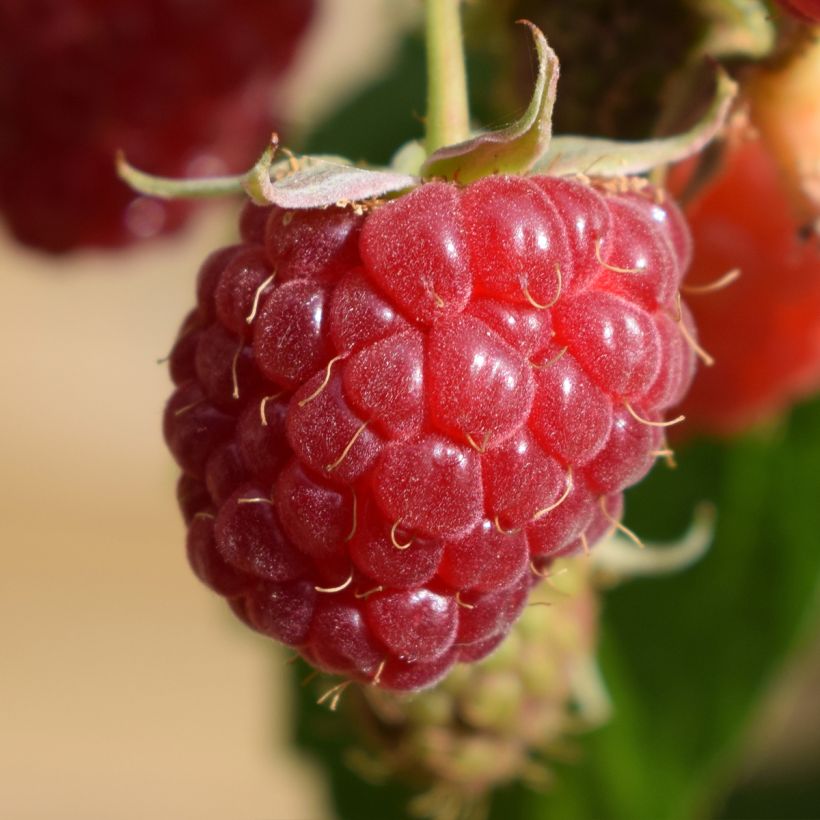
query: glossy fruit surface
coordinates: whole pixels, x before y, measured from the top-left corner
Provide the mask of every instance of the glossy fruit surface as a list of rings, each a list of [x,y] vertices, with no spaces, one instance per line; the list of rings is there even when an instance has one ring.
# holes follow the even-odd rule
[[[620,191],[557,178],[490,177],[466,187],[434,181],[362,215],[338,208],[293,212],[248,205],[241,221],[243,244],[215,252],[201,267],[197,308],[185,322],[170,363],[177,389],[166,410],[165,438],[185,474],[180,495],[189,526],[189,554],[194,570],[255,628],[290,645],[321,670],[397,689],[416,689],[436,683],[457,660],[478,660],[497,645],[523,610],[531,584],[556,557],[588,548],[621,516],[623,489],[642,479],[663,447],[663,413],[682,398],[694,371],[690,319],[675,297],[690,254],[687,228],[673,203],[637,182]]]
[[[0,52],[4,55],[0,85],[0,211],[14,236],[23,243],[54,253],[87,246],[110,247],[179,227],[191,206],[139,197],[115,176],[114,156],[120,148],[135,165],[172,176],[237,173],[252,165],[257,147],[266,142],[274,125],[273,91],[277,80],[289,66],[313,12],[314,0],[64,0],[0,3]]]

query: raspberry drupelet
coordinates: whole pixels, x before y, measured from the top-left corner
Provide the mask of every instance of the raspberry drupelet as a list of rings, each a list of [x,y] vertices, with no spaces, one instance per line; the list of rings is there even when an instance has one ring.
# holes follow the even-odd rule
[[[319,670],[397,690],[415,690],[437,683],[455,662],[479,660],[498,646],[525,606],[529,590],[556,557],[586,550],[621,518],[623,490],[641,479],[664,449],[665,412],[682,399],[694,372],[694,330],[678,289],[691,255],[688,229],[675,205],[649,186],[543,176],[491,176],[467,186],[435,181],[361,213],[341,208],[290,211],[247,204],[240,220],[242,243],[211,254],[200,271],[196,308],[185,321],[170,360],[176,389],[165,414],[165,437],[182,470],[178,495],[188,526],[188,557],[200,580],[228,599],[235,613],[253,628],[294,648]]]

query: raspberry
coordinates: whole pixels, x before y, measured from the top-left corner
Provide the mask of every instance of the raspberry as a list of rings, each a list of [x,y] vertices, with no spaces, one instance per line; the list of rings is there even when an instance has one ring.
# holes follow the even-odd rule
[[[17,240],[52,253],[88,246],[111,247],[180,226],[191,207],[138,196],[115,176],[114,154],[120,148],[136,163],[170,174],[225,173],[243,167],[274,127],[270,98],[272,88],[290,64],[313,12],[314,0],[201,0],[108,0],[44,0],[34,3],[3,3],[0,7],[0,48],[5,62],[0,87],[0,210]]]
[[[663,447],[664,412],[682,398],[695,369],[691,326],[676,297],[690,254],[687,228],[674,204],[640,183],[611,185],[546,177],[493,176],[468,186],[432,181],[363,214],[337,207],[293,212],[247,204],[240,222],[244,243],[210,255],[200,271],[197,308],[185,321],[170,363],[177,389],[166,411],[166,439],[184,473],[179,499],[190,527],[189,552],[194,570],[254,628],[293,647],[320,670],[398,690],[434,685],[457,661],[476,661],[495,649],[523,611],[531,586],[556,557],[589,548],[621,516],[623,489],[641,479]]]
[[[792,212],[787,187],[763,141],[754,140],[731,145],[720,172],[690,205],[687,211],[695,239],[695,252],[690,281],[697,285],[719,280],[729,269],[740,268],[740,278],[722,290],[693,298],[693,308],[704,346],[716,358],[714,367],[700,371],[684,408],[694,429],[730,434],[787,408],[795,401],[820,387],[820,248],[816,237],[802,237]]]
[[[816,23],[820,22],[820,0],[776,0],[786,11],[807,23]]]

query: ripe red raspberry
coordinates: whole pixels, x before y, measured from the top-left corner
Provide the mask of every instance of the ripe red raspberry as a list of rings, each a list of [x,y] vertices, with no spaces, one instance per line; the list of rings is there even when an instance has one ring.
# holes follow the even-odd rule
[[[621,514],[623,489],[644,477],[663,446],[662,414],[681,399],[693,375],[692,326],[676,295],[690,254],[688,231],[676,206],[650,189],[617,191],[567,179],[494,176],[465,187],[433,181],[362,216],[339,208],[293,211],[247,205],[241,223],[243,244],[212,254],[200,272],[197,308],[185,322],[170,363],[177,389],[165,414],[165,438],[184,472],[179,497],[189,526],[188,551],[194,570],[254,628],[292,646],[321,670],[399,690],[424,688],[440,679],[456,660],[478,660],[497,646],[523,609],[532,582],[555,557],[583,550],[599,538]]]
[[[191,206],[139,197],[117,178],[114,165],[115,151],[123,149],[131,161],[167,174],[220,174],[245,168],[274,126],[271,95],[275,82],[292,61],[295,50],[313,12],[314,0],[114,0],[38,0],[32,2],[0,4],[0,51],[3,55],[3,71],[0,77],[0,210],[14,235],[24,243],[55,253],[85,246],[111,247],[180,226]]]
[[[786,185],[774,160],[761,140],[731,144],[720,172],[686,209],[694,237],[694,257],[689,280],[694,285],[717,280],[730,269],[739,268],[742,276],[728,288],[691,299],[704,347],[715,357],[715,366],[700,371],[684,406],[692,429],[731,434],[786,407],[820,387],[820,245],[816,236],[802,236],[792,209]]]

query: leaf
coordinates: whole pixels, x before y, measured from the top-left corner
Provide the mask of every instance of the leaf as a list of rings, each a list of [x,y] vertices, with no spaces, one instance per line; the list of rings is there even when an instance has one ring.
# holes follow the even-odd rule
[[[552,115],[555,100],[559,70],[558,59],[541,31],[532,23],[521,21],[530,28],[536,48],[538,67],[535,88],[527,110],[512,126],[498,131],[482,133],[466,141],[439,149],[429,156],[422,168],[424,178],[442,178],[466,184],[493,173],[523,173],[530,169],[543,154],[550,142]]]
[[[779,820],[804,820],[817,815],[817,809],[820,804],[820,780],[814,772],[797,772],[785,781],[767,782],[754,782],[732,795],[718,816],[727,820],[770,820],[775,817]]]
[[[636,581],[611,593],[606,600],[602,652],[603,673],[614,702],[614,718],[608,726],[589,737],[580,762],[559,768],[553,793],[538,796],[519,787],[506,790],[496,798],[492,818],[584,820],[686,820],[703,816],[724,791],[742,748],[743,733],[759,701],[815,613],[820,575],[820,507],[817,503],[817,466],[820,462],[820,401],[797,410],[788,424],[766,438],[750,436],[733,444],[700,443],[680,453],[678,471],[658,470],[628,497],[629,525],[650,539],[667,539],[682,531],[694,505],[704,498],[714,501],[718,511],[715,541],[707,556],[693,569],[675,577]]]
[[[697,153],[716,136],[724,125],[728,112],[737,92],[737,85],[724,71],[719,70],[715,97],[709,109],[701,120],[686,133],[671,137],[644,141],[622,142],[612,140],[574,136],[554,137],[548,150],[533,168],[533,172],[554,175],[588,174],[594,176],[617,177],[643,173],[661,165],[679,161]]]

